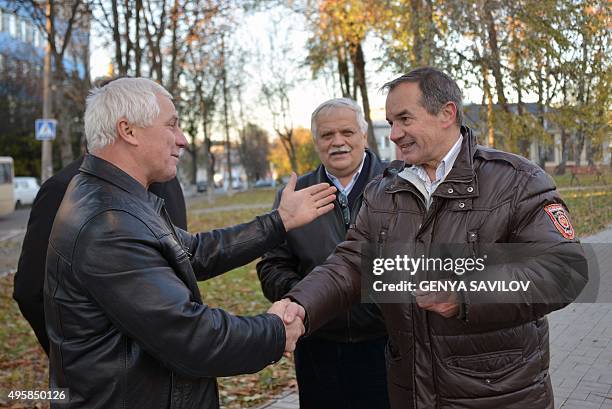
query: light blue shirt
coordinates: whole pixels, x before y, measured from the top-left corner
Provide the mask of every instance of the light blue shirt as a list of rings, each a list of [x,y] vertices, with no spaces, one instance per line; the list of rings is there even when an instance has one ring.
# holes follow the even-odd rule
[[[404,169],[399,175],[401,177],[413,184],[419,189],[425,198],[427,206],[428,208],[431,203],[431,195],[444,180],[450,172],[460,152],[463,136],[460,134],[458,139],[441,161],[436,169],[436,180],[431,181],[426,171],[422,165],[415,165]]]
[[[325,169],[326,174],[330,181],[331,181],[341,194],[343,194],[348,197],[352,189],[362,170],[365,160],[366,155],[364,151],[363,157],[359,167],[347,185],[343,186],[338,178],[331,174]]]

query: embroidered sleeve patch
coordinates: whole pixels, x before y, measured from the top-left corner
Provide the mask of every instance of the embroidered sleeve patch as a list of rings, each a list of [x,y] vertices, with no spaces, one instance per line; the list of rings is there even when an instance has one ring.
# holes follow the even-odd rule
[[[552,221],[556,229],[561,233],[564,238],[571,240],[575,238],[575,233],[572,225],[569,218],[564,209],[562,205],[558,204],[551,204],[544,207],[545,212],[546,212]]]

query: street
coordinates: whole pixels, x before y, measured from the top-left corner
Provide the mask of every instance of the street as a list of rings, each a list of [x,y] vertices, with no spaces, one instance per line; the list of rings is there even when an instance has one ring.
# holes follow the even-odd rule
[[[24,208],[16,211],[8,215],[0,217],[0,278],[9,272],[15,270],[20,252],[21,245],[27,224],[30,212],[30,208]]]
[[[30,207],[17,210],[10,214],[5,216],[0,216],[0,241],[3,241],[7,239],[11,238],[11,236],[25,232],[26,227],[30,212]]]

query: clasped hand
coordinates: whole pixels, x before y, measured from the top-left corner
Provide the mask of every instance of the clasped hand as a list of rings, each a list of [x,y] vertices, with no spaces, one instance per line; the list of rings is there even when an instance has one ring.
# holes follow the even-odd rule
[[[274,303],[267,312],[278,316],[284,322],[286,338],[285,349],[285,353],[293,352],[295,349],[297,341],[305,332],[304,322],[305,318],[305,312],[304,308],[288,299],[283,299]]]

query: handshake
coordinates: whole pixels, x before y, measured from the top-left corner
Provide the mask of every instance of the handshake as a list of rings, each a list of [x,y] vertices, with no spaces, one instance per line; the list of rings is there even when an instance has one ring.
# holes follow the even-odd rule
[[[286,353],[293,352],[295,349],[297,341],[305,332],[304,322],[305,318],[305,311],[302,306],[286,298],[274,303],[267,312],[268,313],[277,315],[284,323],[286,336],[285,351]]]

